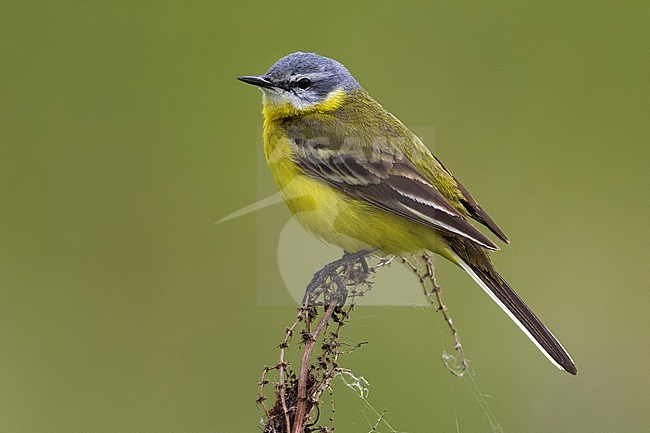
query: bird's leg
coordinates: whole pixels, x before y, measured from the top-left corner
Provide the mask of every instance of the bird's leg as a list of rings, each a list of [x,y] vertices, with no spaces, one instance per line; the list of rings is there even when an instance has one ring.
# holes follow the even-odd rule
[[[329,302],[325,300],[327,304],[335,303],[341,306],[345,305],[347,300],[348,292],[346,285],[342,280],[343,280],[342,276],[338,275],[334,275],[332,278],[337,287],[337,291],[333,295],[335,296],[330,296]]]
[[[360,257],[358,261],[359,264],[361,265],[364,277],[367,276],[370,272],[370,271],[365,254],[364,256]]]
[[[347,296],[347,290],[341,290],[341,286],[345,289],[344,285],[340,280],[336,278],[338,269],[347,265],[352,265],[359,262],[363,271],[363,275],[367,276],[370,270],[365,259],[366,256],[375,250],[362,250],[354,253],[345,252],[342,257],[327,264],[315,273],[311,281],[308,285],[301,305],[305,306],[312,304],[323,289],[328,278],[335,282],[342,293],[343,301],[341,305],[344,303]]]

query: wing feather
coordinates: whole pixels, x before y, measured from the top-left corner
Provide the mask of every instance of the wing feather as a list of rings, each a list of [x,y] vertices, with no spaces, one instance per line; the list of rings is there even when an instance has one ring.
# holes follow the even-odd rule
[[[327,183],[354,198],[367,202],[379,208],[423,225],[462,236],[488,249],[497,250],[497,245],[475,228],[431,183],[409,160],[397,154],[384,151],[371,153],[369,158],[367,154],[348,149],[334,148],[324,145],[328,140],[321,138],[304,138],[294,137],[292,141],[294,148],[295,161],[308,175]]]
[[[464,186],[457,180],[438,159],[434,157],[436,160],[444,170],[452,176],[458,187],[465,199],[461,201],[463,205],[474,219],[485,226],[500,239],[506,243],[509,243],[509,240],[505,234],[488,214],[483,209]]]

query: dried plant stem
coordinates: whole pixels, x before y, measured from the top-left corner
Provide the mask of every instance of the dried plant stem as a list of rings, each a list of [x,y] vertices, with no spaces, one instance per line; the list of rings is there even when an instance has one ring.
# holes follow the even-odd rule
[[[401,260],[405,264],[418,276],[420,284],[426,297],[429,302],[436,310],[441,312],[446,323],[451,332],[454,343],[453,347],[459,355],[461,364],[460,367],[450,365],[450,357],[447,353],[443,353],[443,362],[450,372],[458,377],[462,377],[468,369],[468,365],[463,346],[460,341],[459,332],[455,326],[446,306],[443,301],[441,295],[441,288],[438,284],[435,275],[434,264],[434,260],[432,256],[425,253],[421,257],[424,269],[418,269],[418,267],[405,258]],[[426,286],[431,285],[430,289]]]
[[[269,371],[274,370],[279,370],[279,383],[276,384],[282,407],[286,425],[287,432],[291,431],[291,424],[289,416],[289,412],[286,400],[286,371],[287,365],[285,361],[285,354],[295,329],[303,317],[303,311],[301,308],[297,317],[291,327],[286,328],[285,333],[285,337],[279,346],[280,350],[280,360],[274,367],[264,367],[262,377],[260,383],[260,393],[257,402],[263,410],[267,420],[271,417],[265,403],[264,388],[268,383],[266,377]]]
[[[297,433],[317,430],[323,432],[333,431],[333,419],[328,427],[314,428],[308,424],[316,410],[316,420],[320,412],[319,404],[322,394],[330,387],[332,379],[336,376],[340,351],[339,332],[354,306],[354,299],[364,295],[372,285],[370,278],[376,270],[368,267],[364,257],[369,253],[365,251],[352,254],[345,253],[344,257],[325,266],[317,272],[309,285],[296,319],[291,327],[286,328],[285,337],[279,346],[280,352],[280,360],[276,365],[264,368],[260,385],[260,393],[257,400],[264,413],[264,433]],[[289,348],[293,334],[299,327],[302,322],[300,343],[304,345],[301,355],[300,366],[297,377],[286,360],[286,353]],[[278,370],[278,380],[274,383],[276,388],[276,400],[273,408],[268,409],[265,403],[264,388],[269,383],[267,376],[271,370]],[[326,334],[325,330],[333,323],[337,326],[325,336],[318,362],[311,362],[317,342]],[[323,309],[322,317],[315,323],[321,305]],[[377,267],[385,266],[390,262],[380,262]],[[313,321],[315,325],[312,331]]]
[[[305,344],[304,352],[302,357],[298,385],[298,402],[296,412],[294,433],[301,433],[303,424],[307,410],[307,380],[310,360],[314,345],[333,313],[337,306],[334,302],[328,306],[328,307],[315,329],[309,336],[308,340]]]
[[[294,323],[286,329],[284,338],[279,345],[279,363],[263,369],[260,385],[260,391],[257,401],[263,411],[263,433],[292,433],[315,432],[327,433],[334,431],[334,405],[332,400],[332,415],[329,419],[329,426],[317,425],[321,413],[320,400],[327,389],[332,396],[332,378],[350,371],[339,367],[339,355],[347,350],[341,351],[340,332],[355,306],[356,299],[363,296],[372,288],[373,278],[378,268],[388,266],[395,256],[382,257],[373,267],[369,267],[365,258],[369,252],[363,251],[351,254],[347,253],[341,258],[326,265],[316,273],[308,286]],[[425,254],[415,264],[405,258],[401,259],[418,278],[428,301],[437,311],[441,311],[454,339],[454,348],[459,354],[462,361],[462,367],[450,366],[451,355],[443,354],[444,363],[453,374],[461,377],[468,367],[458,333],[439,294],[441,290],[435,279],[433,258]],[[275,402],[272,408],[266,407],[265,386],[269,384],[268,375],[273,369],[278,371],[275,383]],[[292,347],[301,346],[299,371],[295,371],[287,361],[287,351]],[[385,410],[379,418],[371,431],[376,431],[380,423],[389,424],[384,420]],[[301,337],[298,343],[291,344],[292,337],[298,330]],[[312,361],[319,341],[323,341],[316,360]],[[354,345],[344,345],[352,350],[361,346],[363,342]]]
[[[293,331],[302,317],[300,313],[294,324],[286,331],[285,338],[281,344],[280,351],[279,376],[280,374],[279,392],[286,423],[287,432],[290,432],[291,424],[285,395],[286,393],[286,381],[285,377],[286,373],[285,353],[290,339],[293,334]]]

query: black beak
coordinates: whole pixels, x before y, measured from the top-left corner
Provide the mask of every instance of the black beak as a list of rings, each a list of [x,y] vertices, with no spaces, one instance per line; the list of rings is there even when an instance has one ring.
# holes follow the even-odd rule
[[[274,89],[279,87],[262,76],[241,76],[236,78],[245,83],[253,85],[264,88]]]

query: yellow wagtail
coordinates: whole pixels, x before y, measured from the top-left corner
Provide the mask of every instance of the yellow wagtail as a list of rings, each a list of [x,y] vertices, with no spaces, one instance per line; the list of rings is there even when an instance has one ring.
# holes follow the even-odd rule
[[[569,354],[494,268],[485,250],[499,250],[496,244],[469,223],[468,216],[483,224],[501,240],[508,243],[507,237],[464,187],[451,173],[406,126],[371,97],[340,62],[313,53],[296,52],[280,59],[262,76],[239,76],[240,81],[257,86],[263,91],[264,152],[275,182],[290,210],[307,230],[321,240],[339,246],[348,252],[375,249],[397,255],[430,251],[442,256],[463,268],[510,317],[547,357],[557,367],[575,375],[577,370]]]

